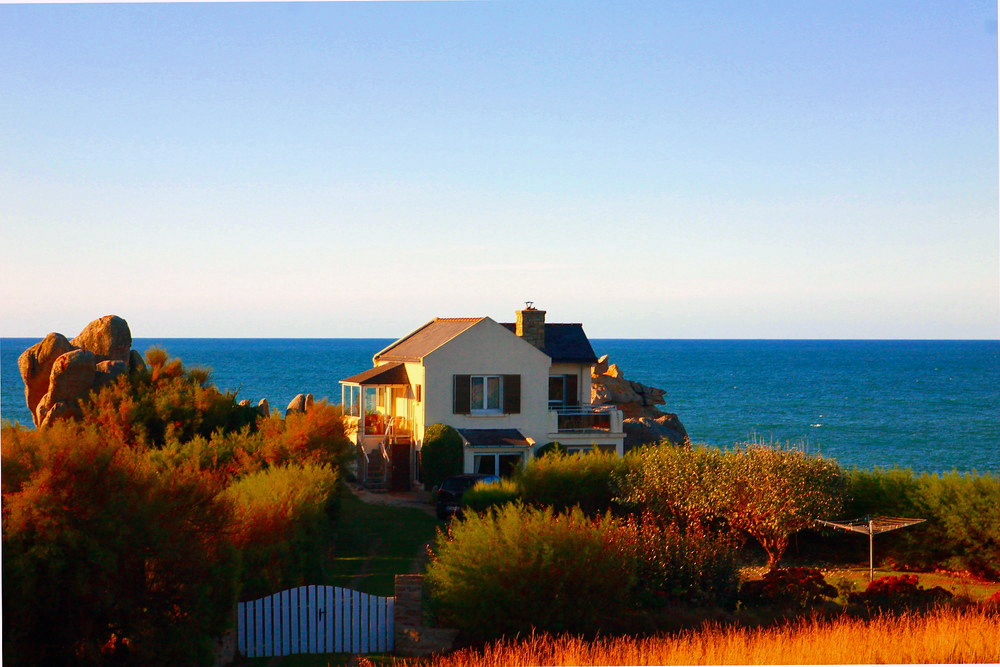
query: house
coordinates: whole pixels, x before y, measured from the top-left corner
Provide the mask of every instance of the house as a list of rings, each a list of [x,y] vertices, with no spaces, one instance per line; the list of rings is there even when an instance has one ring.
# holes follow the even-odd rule
[[[427,426],[445,423],[457,429],[464,442],[464,472],[508,475],[548,442],[558,441],[572,452],[596,447],[623,454],[622,412],[610,406],[590,406],[591,370],[597,359],[581,324],[545,323],[545,311],[534,308],[529,302],[512,323],[499,323],[488,317],[434,319],[375,354],[372,368],[341,381],[342,402],[359,454],[359,474],[373,487],[386,483],[393,489],[408,489],[412,481],[420,481],[420,451]]]

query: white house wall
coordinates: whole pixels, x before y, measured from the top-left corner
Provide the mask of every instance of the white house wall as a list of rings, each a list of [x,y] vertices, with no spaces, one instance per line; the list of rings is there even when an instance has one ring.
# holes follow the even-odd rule
[[[548,379],[551,360],[547,355],[489,318],[485,318],[466,331],[424,357],[424,425],[444,423],[460,429],[516,429],[539,444],[545,444],[548,431]],[[521,376],[521,405],[519,414],[481,415],[453,414],[453,378],[455,374],[470,375],[495,375],[516,374]]]

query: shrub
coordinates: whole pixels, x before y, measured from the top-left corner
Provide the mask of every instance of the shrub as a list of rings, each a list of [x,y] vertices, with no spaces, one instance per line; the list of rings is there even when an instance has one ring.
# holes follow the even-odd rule
[[[332,528],[330,521],[336,507],[337,473],[328,466],[311,464],[291,464],[281,467],[273,467],[245,476],[225,490],[222,497],[233,506],[232,541],[243,553],[244,577],[243,597],[261,596],[285,588],[306,583],[319,576],[322,559],[332,544]]]
[[[837,598],[838,590],[826,582],[824,577],[818,569],[805,567],[794,567],[785,569],[772,569],[766,573],[761,580],[745,582],[741,588],[739,597],[742,604],[750,607],[765,605],[806,609],[816,606],[826,599]]]
[[[561,443],[555,441],[547,443],[534,452],[536,458],[545,456],[551,453],[555,453],[566,454],[567,452],[566,448]]]
[[[83,404],[83,422],[94,424],[110,439],[146,447],[161,447],[169,438],[185,441],[197,436],[210,437],[215,430],[237,431],[247,425],[255,426],[258,415],[255,407],[237,405],[235,394],[222,393],[209,382],[211,374],[205,369],[185,370],[179,359],[170,359],[166,352],[158,348],[151,348],[146,354],[148,367],[144,371],[121,376],[112,384],[91,395],[92,400]]]
[[[37,431],[8,428],[3,429],[4,489],[3,499],[4,659],[12,664],[79,664],[114,659],[140,664],[193,664],[210,657],[209,638],[222,632],[229,621],[236,590],[237,553],[223,538],[231,515],[230,506],[216,497],[217,487],[191,466],[162,474],[145,452],[106,440],[97,430],[72,422],[62,422]],[[8,463],[15,461],[16,478],[7,479]]]
[[[997,475],[976,473],[916,474],[909,470],[891,469],[853,470],[849,476],[850,501],[847,510],[850,516],[881,515],[902,516],[927,519],[925,523],[878,537],[878,553],[904,566],[925,569],[941,568],[956,571],[969,571],[984,578],[1000,579],[1000,479]]]
[[[461,474],[463,469],[463,460],[464,454],[461,436],[454,428],[443,424],[436,424],[426,427],[421,450],[421,472],[425,489],[429,490],[438,485],[448,477]]]
[[[587,515],[594,516],[607,511],[611,507],[614,495],[612,478],[623,473],[627,465],[626,461],[613,454],[594,450],[588,452],[569,455],[553,451],[546,456],[530,459],[516,474],[515,478],[524,503],[550,507],[560,512],[578,505]]]
[[[635,577],[629,545],[610,516],[590,521],[578,508],[560,516],[549,509],[533,509],[514,504],[482,515],[470,514],[464,521],[451,523],[448,534],[440,533],[425,578],[433,607],[440,621],[478,637],[529,632],[534,628],[556,632],[591,632],[600,628],[603,621],[624,613]]]
[[[939,586],[929,589],[925,589],[918,584],[918,579],[915,575],[883,576],[869,583],[865,591],[860,593],[851,593],[848,597],[849,603],[862,604],[867,607],[885,611],[905,611],[938,603],[951,598],[953,594]]]
[[[646,514],[640,523],[631,517],[622,526],[630,538],[637,569],[636,599],[641,606],[658,606],[668,602],[728,608],[734,607],[739,586],[739,571],[734,544],[729,540],[703,532],[683,533],[676,525],[663,523],[651,514]]]
[[[494,483],[487,483],[479,482],[463,493],[461,500],[463,507],[475,512],[481,513],[491,508],[504,506],[520,499],[520,490],[514,481],[505,479]]]

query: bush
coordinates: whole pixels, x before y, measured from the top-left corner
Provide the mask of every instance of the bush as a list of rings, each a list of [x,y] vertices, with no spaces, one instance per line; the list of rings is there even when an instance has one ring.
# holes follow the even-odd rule
[[[978,576],[994,579],[1000,578],[1000,479],[997,475],[972,473],[916,474],[908,470],[893,469],[887,470],[853,470],[849,476],[850,502],[846,510],[850,516],[879,515],[901,516],[926,519],[926,523],[877,537],[877,550],[880,555],[902,566],[923,569],[941,568],[956,571],[969,571]]]
[[[637,580],[636,599],[641,606],[654,607],[668,603],[682,603],[702,606],[735,607],[739,585],[739,572],[734,545],[727,539],[700,532],[684,533],[672,524],[666,524],[647,513],[639,523],[631,517],[622,526],[630,537],[638,575]]]
[[[799,609],[808,609],[818,605],[826,599],[832,599],[838,597],[838,590],[826,582],[824,577],[818,569],[805,567],[794,567],[786,569],[772,569],[766,573],[761,580],[745,582],[740,590],[740,601],[743,605],[751,607],[766,605]]]
[[[451,476],[462,474],[464,462],[464,452],[461,435],[452,427],[444,424],[435,424],[426,427],[421,449],[421,472],[425,489],[430,490],[434,487],[440,485],[443,480]]]
[[[603,622],[625,612],[634,580],[634,566],[628,542],[609,515],[597,521],[588,520],[578,508],[560,516],[549,509],[533,509],[514,504],[482,515],[470,514],[464,521],[451,523],[448,535],[440,533],[425,578],[434,610],[440,622],[457,627],[475,638],[529,632],[534,628],[554,632],[591,632],[599,629]]]
[[[927,590],[920,586],[916,575],[883,576],[869,583],[865,591],[860,593],[851,593],[848,597],[848,602],[883,611],[906,611],[939,603],[951,598],[953,594],[939,586]]]
[[[522,469],[517,472],[515,478],[523,500],[527,504],[551,507],[558,512],[565,511],[574,506],[578,506],[588,515],[595,516],[611,508],[614,495],[611,478],[624,473],[628,462],[613,454],[595,450],[588,452],[569,455],[553,451],[543,457],[536,457],[526,462]]]
[[[554,441],[545,444],[537,450],[535,452],[534,456],[538,458],[554,453],[566,454],[567,452],[566,448],[561,443]]]
[[[499,482],[489,483],[478,482],[472,487],[464,492],[461,499],[462,506],[474,512],[481,513],[493,507],[501,507],[516,501],[520,499],[520,490],[514,481],[504,479]]]
[[[232,541],[243,552],[244,580],[243,598],[259,597],[282,589],[316,580],[320,576],[323,558],[332,546],[332,520],[337,504],[337,473],[328,466],[311,464],[291,464],[281,467],[272,467],[243,477],[221,495],[233,506]]]
[[[35,432],[10,427],[3,430],[4,495],[3,500],[4,660],[13,664],[78,664],[117,660],[135,664],[195,664],[211,657],[209,639],[227,628],[236,591],[238,555],[224,538],[231,514],[229,505],[216,497],[217,486],[193,467],[180,468],[163,475],[143,451],[108,441],[94,429],[63,421]],[[8,478],[9,468],[18,473]]]

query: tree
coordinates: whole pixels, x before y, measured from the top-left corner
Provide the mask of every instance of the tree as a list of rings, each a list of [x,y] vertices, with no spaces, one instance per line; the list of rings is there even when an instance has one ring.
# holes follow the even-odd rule
[[[759,542],[768,554],[768,568],[774,568],[782,557],[792,533],[814,525],[815,519],[836,515],[842,507],[847,487],[847,477],[836,462],[795,449],[746,444],[725,453],[720,479],[713,489],[714,502],[732,528],[746,532]]]

